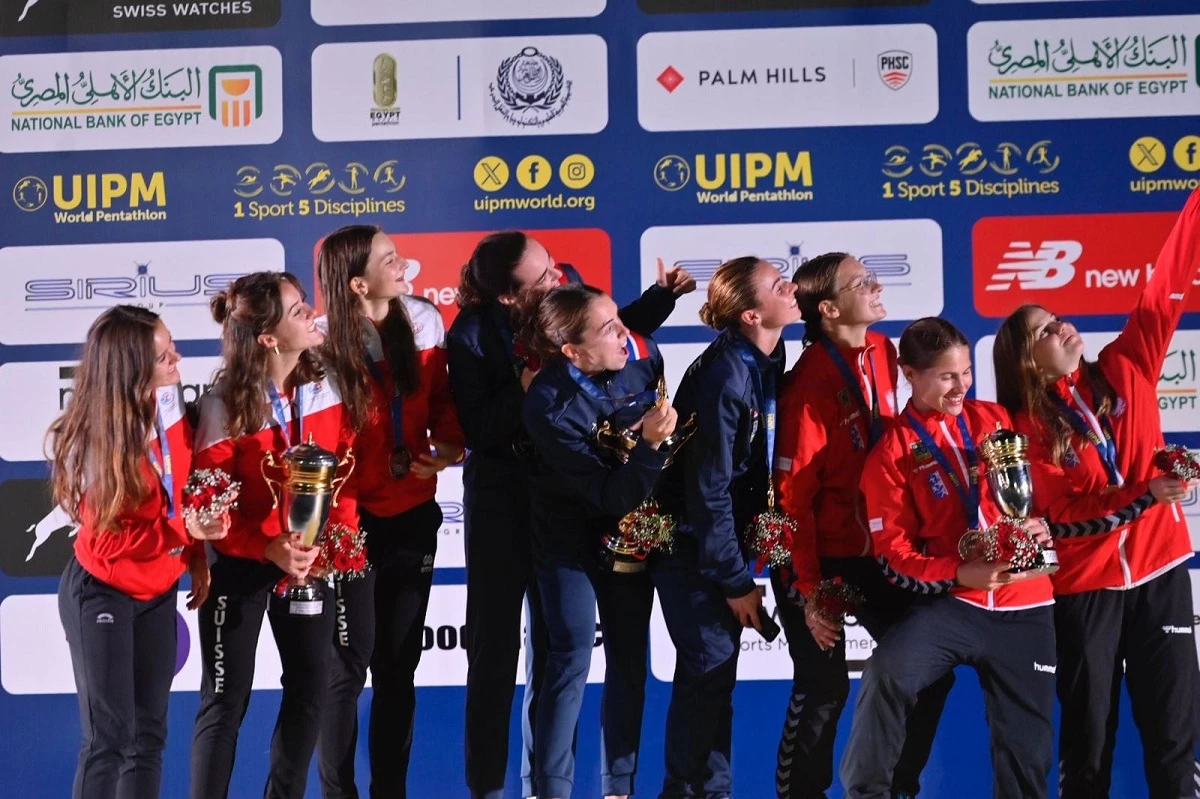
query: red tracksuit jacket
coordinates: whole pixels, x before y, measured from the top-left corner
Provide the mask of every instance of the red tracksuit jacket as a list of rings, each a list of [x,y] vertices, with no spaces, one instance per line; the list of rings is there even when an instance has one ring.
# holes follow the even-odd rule
[[[391,403],[395,385],[375,326],[367,331],[365,346],[384,382],[383,387],[371,378],[372,393],[367,421],[355,440],[360,473],[356,488],[357,502],[362,509],[375,516],[384,518],[397,515],[434,499],[438,478],[420,479],[411,474],[399,479],[390,476],[389,461],[394,445]],[[420,386],[416,393],[403,397],[402,420],[404,444],[414,456],[429,452],[430,438],[461,448],[465,446],[465,438],[458,421],[449,386],[444,322],[436,306],[424,299],[403,295],[402,300],[412,325],[420,362]],[[320,317],[317,324],[327,330],[327,317]]]
[[[183,410],[183,398],[179,385],[156,389],[156,399],[166,433],[174,482],[173,499],[175,516],[169,519],[165,489],[148,455],[142,463],[143,478],[151,492],[141,504],[122,513],[115,519],[119,531],[97,532],[94,527],[94,517],[87,508],[85,496],[80,509],[81,523],[74,546],[75,555],[84,569],[98,579],[138,600],[150,600],[171,589],[184,571],[191,556],[195,551],[194,542],[186,531],[181,510],[182,493],[192,462],[192,431]],[[149,445],[157,462],[163,463],[161,447],[156,434]],[[203,548],[199,544],[199,556],[203,558]]]
[[[261,465],[265,452],[273,452],[277,464],[289,441],[270,412],[271,404],[264,390],[263,401],[269,415],[261,430],[232,439],[227,432],[225,406],[219,382],[200,401],[200,418],[193,464],[195,468],[221,468],[242,484],[237,507],[231,514],[231,528],[226,538],[211,543],[222,554],[261,561],[265,560],[265,549],[270,540],[281,533],[284,523],[284,506],[281,497],[277,508],[272,509],[272,494],[262,475]],[[311,435],[314,443],[334,453],[340,460],[354,443],[354,436],[345,414],[336,382],[331,374],[322,379],[297,388],[304,415],[301,426],[296,423],[296,396],[283,398],[291,445],[301,443],[300,426],[306,443]],[[339,523],[354,529],[358,528],[355,479],[361,467],[358,463],[339,494],[337,507],[331,507],[327,524]],[[277,479],[280,475],[278,469],[268,469],[268,474]],[[344,474],[347,467],[341,467],[338,474]]]
[[[781,509],[798,523],[793,545],[793,563],[797,589],[806,597],[822,578],[818,557],[871,556],[871,538],[860,483],[869,447],[872,398],[877,393],[881,417],[896,416],[897,356],[890,338],[868,330],[866,347],[840,350],[845,362],[859,379],[859,388],[868,410],[865,414],[824,345],[818,343],[807,347],[784,380],[779,397],[779,420],[775,454],[774,477]]]
[[[1038,428],[1026,413],[1017,414],[1017,429],[1030,436],[1037,510],[1056,522],[1074,522],[1103,516],[1125,506],[1148,490],[1148,481],[1161,473],[1152,464],[1154,453],[1164,445],[1157,387],[1165,357],[1190,293],[1200,280],[1200,191],[1194,191],[1155,262],[1154,271],[1119,337],[1098,354],[1099,366],[1118,398],[1110,420],[1123,487],[1111,486],[1099,451],[1083,436],[1075,434],[1063,463],[1056,466]],[[1055,593],[1066,594],[1101,589],[1127,589],[1149,581],[1190,558],[1193,552],[1186,523],[1179,505],[1154,505],[1131,524],[1108,533],[1065,539],[1057,543],[1061,566],[1053,578]],[[1090,385],[1081,369],[1050,388],[1073,407],[1079,408],[1070,390],[1071,381],[1086,404],[1095,405]]]
[[[923,593],[945,593],[987,610],[1015,610],[1053,604],[1052,585],[1047,577],[1033,577],[990,592],[956,585],[957,568],[963,563],[958,553],[959,540],[968,529],[993,524],[1003,514],[993,502],[982,472],[980,476],[981,519],[968,519],[951,480],[933,456],[927,452],[905,418],[910,409],[945,454],[961,481],[968,462],[956,417],[934,411],[920,414],[910,402],[903,413],[888,421],[886,431],[866,459],[861,481],[875,553],[890,580],[899,586]],[[976,446],[998,423],[1011,430],[1012,426],[1007,410],[994,403],[967,399],[962,412]]]

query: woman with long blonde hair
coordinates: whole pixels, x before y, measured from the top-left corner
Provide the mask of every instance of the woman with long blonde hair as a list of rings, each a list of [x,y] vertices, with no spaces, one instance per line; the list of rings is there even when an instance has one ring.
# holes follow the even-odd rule
[[[71,558],[59,586],[59,611],[72,658],[84,735],[72,792],[76,799],[159,796],[168,700],[176,659],[176,587],[185,568],[192,576],[191,609],[205,600],[210,577],[201,539],[223,537],[227,521],[219,519],[208,525],[185,523],[179,507],[192,458],[192,430],[185,415],[176,352],[169,331],[155,312],[124,304],[105,311],[89,329],[68,406],[50,428],[53,499],[80,525]]]

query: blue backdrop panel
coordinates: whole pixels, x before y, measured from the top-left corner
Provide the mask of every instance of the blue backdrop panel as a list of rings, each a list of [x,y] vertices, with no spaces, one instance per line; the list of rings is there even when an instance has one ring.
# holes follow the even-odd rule
[[[1119,331],[1177,210],[1200,177],[1200,17],[1189,0],[625,0],[446,0],[417,7],[388,0],[234,0],[200,3],[93,0],[0,0],[0,533],[0,717],[8,721],[0,755],[0,794],[57,798],[68,794],[79,740],[78,710],[54,597],[74,529],[48,499],[42,433],[69,398],[73,364],[89,321],[114,302],[138,302],[162,313],[179,343],[188,398],[206,392],[219,350],[206,300],[238,273],[286,267],[312,288],[314,247],[332,228],[354,222],[379,223],[410,259],[408,279],[451,320],[458,269],[483,230],[534,228],[554,253],[627,302],[652,278],[656,258],[688,267],[705,283],[721,260],[754,251],[787,274],[820,251],[845,248],[878,272],[891,316],[880,328],[895,338],[914,317],[945,314],[976,342],[978,396],[995,396],[989,356],[998,318],[1023,301],[1043,302],[1077,322],[1093,353]],[[453,468],[442,475],[437,495],[446,514],[426,637],[410,789],[418,797],[463,797],[464,672],[461,477]],[[786,640],[769,646],[748,634],[735,701],[734,774],[741,797],[773,796],[775,750],[788,695]],[[923,783],[926,796],[986,796],[991,792],[987,732],[978,681],[968,671],[953,691]],[[1198,314],[1187,314],[1163,371],[1159,400],[1170,440],[1200,447]],[[184,796],[200,669],[194,618],[180,603],[179,645],[163,796]],[[240,743],[232,796],[261,796],[278,695],[278,663],[267,641]],[[662,779],[662,742],[672,654],[661,624],[655,622],[639,795],[653,795]],[[689,297],[659,334],[673,382],[709,338]],[[581,717],[576,796],[599,794],[598,686],[590,687]],[[1137,734],[1123,698],[1112,796],[1145,796]],[[1200,497],[1186,503],[1195,541],[1200,535]],[[869,657],[870,638],[849,629],[859,659]],[[795,359],[799,328],[787,334]]]

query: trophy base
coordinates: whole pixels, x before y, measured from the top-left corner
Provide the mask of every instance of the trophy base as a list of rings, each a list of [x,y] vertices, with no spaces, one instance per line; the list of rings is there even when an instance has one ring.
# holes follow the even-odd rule
[[[605,568],[609,571],[620,574],[636,574],[646,570],[648,563],[648,554],[626,546],[618,539],[606,536],[603,541],[603,547],[601,551],[601,558]]]
[[[646,561],[642,560],[625,560],[619,559],[613,559],[610,565],[610,569],[615,573],[626,574],[636,574],[644,571],[647,567]]]
[[[319,583],[315,582],[290,583],[285,596],[288,603],[288,609],[289,615],[318,616],[323,613],[323,592]]]
[[[1017,573],[1039,575],[1051,575],[1059,570],[1059,561],[1057,553],[1052,549],[1042,549],[1035,563],[1029,567],[1024,569],[1011,569],[1011,573]]]

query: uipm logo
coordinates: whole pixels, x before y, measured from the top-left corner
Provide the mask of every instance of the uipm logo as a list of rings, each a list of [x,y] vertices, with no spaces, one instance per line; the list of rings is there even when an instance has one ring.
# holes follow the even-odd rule
[[[1035,249],[1030,241],[1013,241],[986,288],[987,291],[1006,291],[1014,287],[1024,290],[1044,290],[1061,288],[1072,281],[1076,273],[1076,263],[1082,255],[1083,247],[1081,242],[1070,240],[1041,241]]]

